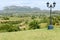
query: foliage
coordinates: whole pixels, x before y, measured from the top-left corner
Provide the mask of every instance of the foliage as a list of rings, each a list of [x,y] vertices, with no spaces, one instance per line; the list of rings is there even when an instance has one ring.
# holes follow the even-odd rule
[[[23,21],[10,21],[6,23],[14,24],[18,24],[22,22]]]
[[[18,26],[14,26],[13,24],[2,24],[4,25],[0,26],[0,31],[5,32],[7,32],[18,31],[20,30]]]
[[[7,17],[3,17],[3,20],[9,20],[9,18]]]
[[[36,20],[32,20],[34,21],[30,22],[29,26],[31,27],[28,29],[39,29],[40,28],[39,24]]]
[[[52,20],[54,26],[56,23],[59,23],[59,17],[57,15],[56,17],[52,17],[53,22]]]
[[[32,15],[31,19],[35,19],[37,17],[33,16]]]
[[[41,21],[39,22],[42,23],[49,23],[49,19],[47,17],[43,17]]]
[[[11,24],[18,24],[22,22],[23,21],[7,21],[3,22],[0,23],[4,24],[6,23]]]

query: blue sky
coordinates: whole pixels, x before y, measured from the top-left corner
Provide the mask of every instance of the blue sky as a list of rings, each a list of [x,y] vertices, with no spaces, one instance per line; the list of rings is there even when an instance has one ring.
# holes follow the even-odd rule
[[[52,4],[54,2],[56,2],[56,8],[55,6],[54,10],[60,10],[60,0],[0,0],[0,10],[4,8],[2,7],[14,5],[21,6],[29,6],[34,7],[38,7],[43,10],[44,9],[48,9],[46,6],[46,2],[50,2]]]

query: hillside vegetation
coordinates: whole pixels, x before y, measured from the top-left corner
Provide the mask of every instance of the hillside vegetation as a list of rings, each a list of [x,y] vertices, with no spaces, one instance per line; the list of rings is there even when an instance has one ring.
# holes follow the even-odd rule
[[[4,9],[0,11],[0,32],[12,32],[19,31],[30,30],[35,29],[33,30],[37,29],[40,29],[47,28],[50,23],[50,19],[49,10],[40,10],[40,8],[36,7],[30,8],[32,7],[24,6],[8,6],[4,7]],[[55,28],[60,28],[60,14],[59,16],[60,12],[58,11],[52,11],[52,24],[54,27]]]

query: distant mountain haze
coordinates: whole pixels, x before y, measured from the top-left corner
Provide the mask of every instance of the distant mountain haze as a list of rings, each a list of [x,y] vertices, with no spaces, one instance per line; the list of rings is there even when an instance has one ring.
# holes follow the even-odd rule
[[[24,13],[25,14],[30,14],[28,13],[33,14],[39,14],[37,15],[42,14],[49,14],[49,10],[41,10],[40,8],[36,7],[30,8],[32,7],[26,6],[6,6],[6,8],[5,6],[3,10],[0,10],[0,14],[6,14],[4,15],[9,14],[20,14]],[[60,11],[53,11],[54,14],[60,14]]]
[[[28,6],[7,6],[6,8],[5,6],[3,10],[6,11],[40,11],[40,8],[36,7],[32,8]]]

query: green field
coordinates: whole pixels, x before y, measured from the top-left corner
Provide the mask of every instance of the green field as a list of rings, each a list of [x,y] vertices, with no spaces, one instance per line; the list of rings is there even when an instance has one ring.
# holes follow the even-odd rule
[[[30,30],[26,31],[14,32],[12,32],[0,33],[0,40],[60,40],[60,29],[58,28],[52,30],[42,29]]]

